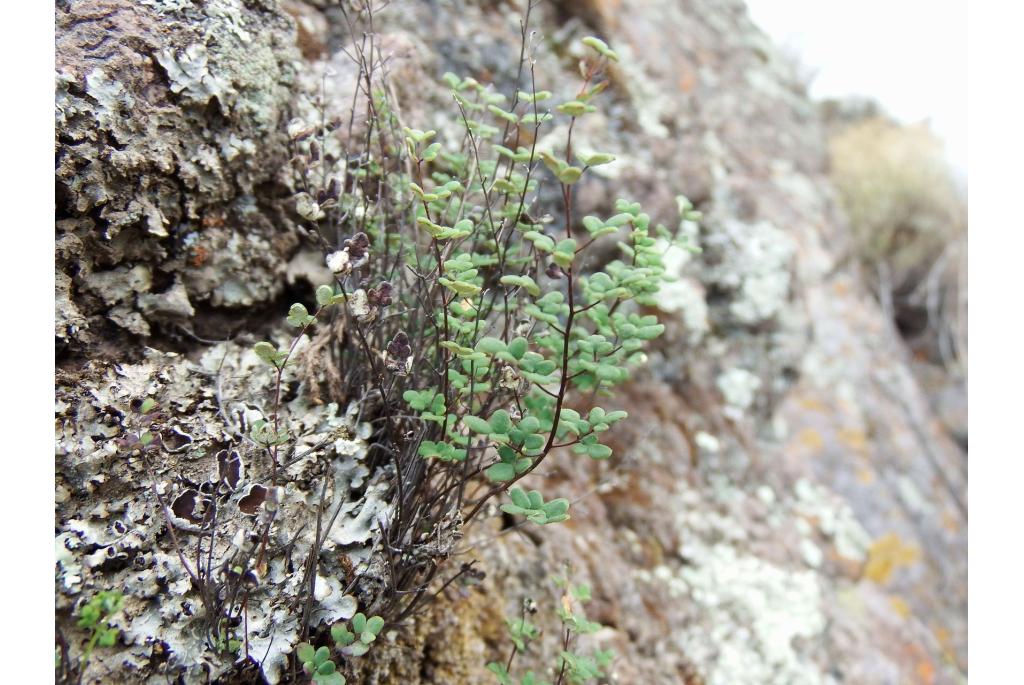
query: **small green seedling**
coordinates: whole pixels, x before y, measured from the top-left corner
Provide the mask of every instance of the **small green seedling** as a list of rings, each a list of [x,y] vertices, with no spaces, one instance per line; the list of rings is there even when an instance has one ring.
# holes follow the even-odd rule
[[[285,444],[290,440],[290,436],[287,430],[275,431],[272,425],[264,419],[259,419],[252,424],[250,431],[250,438],[257,444],[263,447],[270,448],[270,447]]]
[[[302,665],[304,672],[311,677],[311,681],[319,685],[345,685],[346,681],[345,677],[337,671],[336,665],[330,658],[330,649],[325,646],[315,649],[311,644],[304,642],[297,646],[297,656]]]
[[[233,632],[229,626],[227,619],[221,618],[217,624],[217,628],[213,637],[213,645],[215,650],[219,653],[225,653],[236,654],[242,646],[242,642],[233,636]]]
[[[77,626],[92,632],[90,639],[83,653],[83,663],[87,662],[93,650],[97,644],[102,647],[110,647],[114,645],[120,630],[111,626],[109,621],[124,605],[124,595],[119,591],[103,591],[94,596],[91,600],[80,608],[78,614]]]
[[[504,665],[494,662],[487,664],[487,669],[495,675],[500,685],[550,685],[549,681],[539,680],[533,671],[529,671],[517,681],[513,679]]]
[[[581,605],[591,600],[592,594],[589,586],[585,584],[571,586],[566,578],[554,578],[555,583],[564,590],[556,613],[562,621],[563,647],[555,658],[554,672],[558,674],[555,685],[573,684],[578,685],[600,680],[606,676],[605,671],[614,659],[614,653],[610,650],[596,650],[588,654],[581,654],[575,648],[580,636],[595,633],[604,626],[585,617]],[[531,670],[517,680],[511,674],[510,669],[517,654],[525,651],[530,642],[539,636],[539,630],[526,619],[527,611],[534,612],[537,608],[527,609],[532,602],[524,605],[523,616],[518,619],[506,619],[509,637],[513,644],[512,653],[504,663],[490,662],[486,667],[497,679],[499,685],[550,685],[541,681]]]
[[[540,630],[524,617],[517,619],[506,619],[509,637],[519,652],[525,651],[530,642],[540,636]]]
[[[337,646],[345,656],[356,657],[364,655],[375,640],[383,628],[385,623],[383,617],[375,616],[368,618],[361,612],[355,615],[351,621],[351,630],[344,624],[338,624],[332,627],[331,634]]]
[[[566,667],[565,672],[570,683],[581,684],[604,677],[604,670],[612,661],[615,655],[609,650],[597,650],[590,656],[585,656],[562,650],[559,657]]]

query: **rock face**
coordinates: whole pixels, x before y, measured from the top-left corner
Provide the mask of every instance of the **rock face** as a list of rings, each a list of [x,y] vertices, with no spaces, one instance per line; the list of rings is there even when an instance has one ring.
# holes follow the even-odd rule
[[[677,222],[675,195],[687,194],[706,216],[701,226],[683,225],[703,251],[670,255],[680,279],[662,300],[669,332],[652,354],[648,372],[618,398],[632,417],[614,436],[612,462],[581,467],[567,455],[532,477],[574,502],[570,522],[541,528],[499,530],[495,519],[465,532],[488,577],[480,587],[449,588],[429,614],[370,656],[356,683],[492,683],[484,663],[508,655],[501,617],[517,615],[523,598],[536,599],[545,636],[516,664],[543,672],[560,648],[553,608],[559,597],[546,579],[570,561],[574,580],[593,585],[590,617],[606,625],[592,643],[616,650],[611,680],[622,683],[957,683],[966,681],[966,457],[946,435],[921,395],[900,337],[845,262],[846,227],[826,175],[826,149],[817,111],[776,49],[750,22],[741,1],[592,0],[544,4],[533,10],[539,88],[571,90],[579,37],[599,34],[623,56],[606,116],[580,120],[579,146],[616,152],[620,160],[577,189],[580,213],[608,213],[615,197],[637,199],[657,222]],[[329,64],[328,101],[350,102],[355,77],[339,50],[351,37],[339,9],[326,2],[288,3],[300,32],[273,2],[73,2],[57,4],[58,344],[96,344],[124,329],[148,337],[155,322],[191,322],[201,301],[222,309],[272,300],[281,289],[296,242],[288,222],[285,125],[302,92],[314,92]],[[456,121],[439,76],[447,70],[508,86],[516,73],[520,8],[503,3],[396,3],[374,18],[407,125],[444,132]],[[95,479],[116,465],[108,441],[122,434],[127,394],[117,395],[114,366],[99,361],[59,377],[58,485],[59,609],[66,612],[84,588],[102,589],[117,581],[118,563],[93,558],[108,540],[97,531],[110,522],[110,488]],[[131,659],[131,679],[161,681],[160,618],[138,600],[122,622],[127,646],[118,656],[94,657],[100,669]],[[214,423],[223,391],[210,353],[174,415],[206,412]],[[165,539],[151,538],[157,578],[184,594],[188,590]],[[115,488],[125,516],[139,518],[149,482],[135,482],[125,469]],[[184,383],[186,360],[150,356],[120,376],[163,365],[171,370],[153,388]],[[207,455],[194,468],[216,469]],[[210,444],[229,438],[206,431]]]

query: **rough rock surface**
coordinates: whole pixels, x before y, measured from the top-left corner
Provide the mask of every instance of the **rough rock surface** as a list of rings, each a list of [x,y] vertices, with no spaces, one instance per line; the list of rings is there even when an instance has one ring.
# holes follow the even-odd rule
[[[299,54],[294,45],[294,25],[275,2],[160,0],[64,0],[56,4],[56,231],[57,283],[55,333],[58,345],[98,343],[127,333],[149,337],[158,321],[190,325],[199,304],[240,308],[264,301],[281,291],[285,255],[294,245],[284,208],[279,176],[289,157],[284,132]]]
[[[577,37],[600,34],[626,59],[609,94],[613,106],[579,128],[580,146],[617,152],[620,160],[577,190],[582,213],[607,212],[614,196],[638,199],[658,222],[675,221],[675,195],[686,193],[706,216],[695,238],[703,253],[673,255],[681,279],[664,299],[670,333],[652,354],[650,369],[618,399],[633,419],[614,434],[614,460],[581,468],[555,458],[534,477],[573,501],[572,520],[552,527],[499,529],[496,518],[468,530],[465,542],[488,575],[482,586],[452,586],[428,615],[371,654],[356,683],[492,683],[483,664],[508,654],[501,621],[527,597],[537,600],[545,638],[518,663],[544,670],[558,646],[552,609],[558,595],[546,579],[570,561],[574,579],[594,586],[589,616],[608,626],[592,640],[617,651],[611,681],[623,683],[956,683],[966,681],[966,457],[941,429],[910,372],[910,359],[893,327],[843,262],[845,226],[825,173],[826,150],[818,114],[788,65],[736,1],[592,0],[544,4],[534,10],[539,88],[572,81]],[[269,300],[281,286],[290,245],[284,194],[257,192],[287,159],[278,137],[287,103],[319,87],[324,66],[333,68],[328,101],[350,102],[353,73],[336,51],[348,40],[346,24],[329,2],[287,3],[303,29],[297,33],[272,2],[180,2],[71,3],[58,7],[58,136],[80,136],[58,148],[58,337],[73,337],[104,317],[139,335],[171,310],[187,324],[197,301],[226,306]],[[197,442],[231,442],[214,427],[225,392],[210,361],[225,354],[197,345],[191,360],[152,351],[134,367],[94,363],[58,377],[58,610],[68,611],[83,583],[97,589],[126,582],[122,562],[101,559],[112,511],[130,521],[160,515],[109,442],[123,433],[128,380],[180,401],[173,413]],[[387,50],[403,119],[419,128],[452,128],[451,105],[437,79],[447,70],[508,86],[515,71],[520,8],[509,3],[395,3],[377,17],[376,29]],[[101,680],[127,658],[139,677],[161,682],[166,654],[155,649],[152,595],[139,591],[121,623],[129,640],[124,651],[97,659],[93,675]],[[105,21],[136,13],[124,26],[147,48],[89,59],[91,41],[68,8],[114,8]],[[185,594],[187,583],[165,536],[138,542],[155,584]],[[210,446],[165,477],[199,484],[217,469]],[[214,45],[242,40],[234,26],[258,45],[272,76]],[[189,231],[218,243],[213,263],[191,267],[185,256]],[[147,127],[173,126],[174,151],[137,147],[165,142]],[[226,394],[238,401],[265,396],[255,380]],[[184,84],[205,53],[214,77]],[[144,63],[135,82],[114,67],[120,58]],[[223,145],[233,135],[258,147],[231,157]],[[149,116],[124,117],[127,96],[134,98]],[[203,227],[205,211],[225,211],[225,222]],[[236,353],[227,375],[246,375],[244,360]],[[221,88],[237,97],[229,107],[209,91]],[[297,43],[309,61],[292,75]],[[323,412],[294,402],[293,413]],[[104,125],[103,107],[121,112]],[[146,291],[179,294],[149,300]],[[219,30],[197,38],[209,21]],[[168,376],[146,381],[157,366]]]

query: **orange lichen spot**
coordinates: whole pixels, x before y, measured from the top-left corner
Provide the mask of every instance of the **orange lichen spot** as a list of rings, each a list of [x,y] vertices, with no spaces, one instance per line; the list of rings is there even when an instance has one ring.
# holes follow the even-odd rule
[[[849,285],[843,278],[834,282],[833,289],[836,295],[842,296],[846,295],[849,291]]]
[[[202,226],[205,228],[216,228],[223,227],[226,223],[226,217],[222,214],[207,214],[202,217]]]
[[[801,407],[807,410],[825,413],[827,409],[826,404],[816,397],[808,396],[799,399],[799,403]]]
[[[908,618],[911,612],[911,609],[908,603],[900,596],[895,595],[890,597],[890,604],[894,610],[900,617],[904,619]]]
[[[943,626],[933,627],[933,633],[942,650],[943,656],[947,663],[953,664],[957,664],[956,656],[952,642],[952,634],[950,630]]]
[[[888,582],[894,571],[902,567],[914,564],[920,557],[920,550],[915,546],[904,543],[902,539],[894,533],[890,533],[874,541],[869,549],[868,558],[864,571],[865,577],[878,584],[884,584]]]
[[[864,431],[852,428],[844,427],[839,430],[837,434],[840,441],[852,450],[862,453],[866,451],[868,442],[867,437]]]
[[[693,90],[697,83],[696,73],[690,68],[684,68],[678,79],[678,87],[682,92],[689,93]]]
[[[200,267],[206,262],[209,257],[209,251],[203,245],[196,245],[191,248],[189,261],[192,267]]]
[[[928,660],[921,660],[916,664],[915,673],[917,678],[917,682],[922,683],[925,685],[931,685],[935,682],[936,674],[936,668],[932,662]]]
[[[798,432],[797,439],[800,444],[815,452],[823,450],[824,445],[824,441],[819,431],[811,427],[805,427]]]
[[[961,526],[959,515],[952,511],[945,511],[942,516],[942,526],[951,533],[955,533],[959,531]]]
[[[866,485],[868,485],[874,482],[876,478],[874,471],[866,467],[858,469],[857,473],[857,477],[860,482]]]
[[[615,15],[621,10],[622,4],[622,0],[598,0],[597,4],[597,8],[604,16]]]

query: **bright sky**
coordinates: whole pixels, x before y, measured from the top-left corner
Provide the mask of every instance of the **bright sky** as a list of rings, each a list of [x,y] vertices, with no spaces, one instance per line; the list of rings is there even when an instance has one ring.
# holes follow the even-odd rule
[[[753,20],[780,45],[797,55],[816,77],[810,90],[816,98],[854,94],[866,95],[878,100],[889,114],[907,123],[929,120],[933,131],[944,140],[950,161],[965,177],[967,172],[967,0],[746,0]]]

